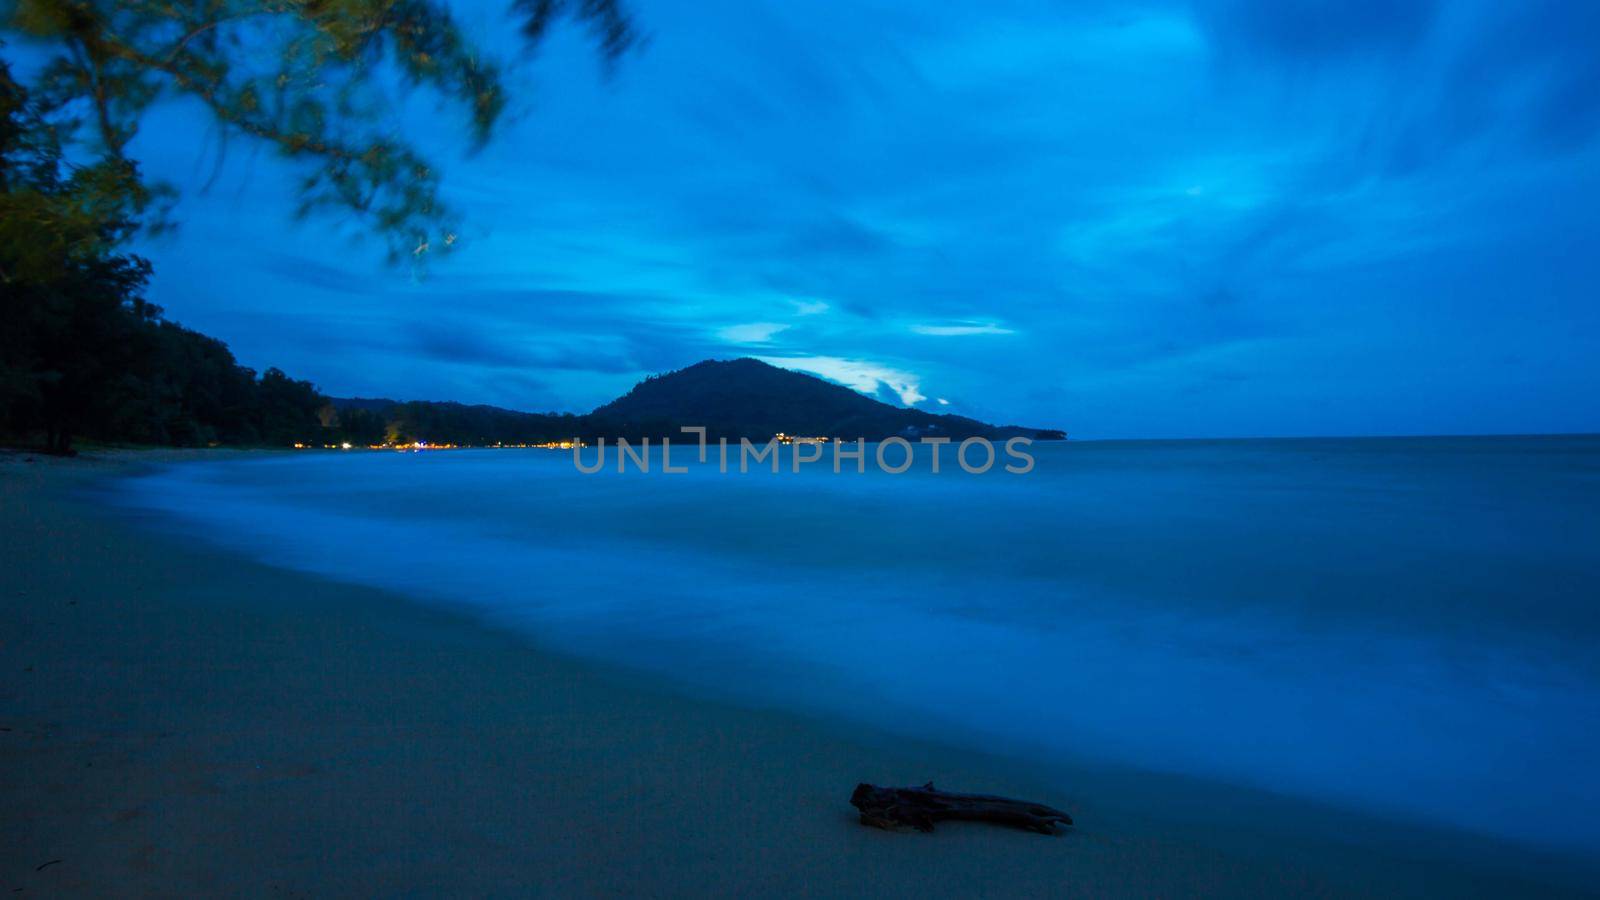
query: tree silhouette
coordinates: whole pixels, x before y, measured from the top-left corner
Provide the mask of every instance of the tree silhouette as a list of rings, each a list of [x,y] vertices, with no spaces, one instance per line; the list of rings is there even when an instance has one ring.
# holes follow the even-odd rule
[[[305,167],[300,207],[302,214],[329,207],[353,210],[388,241],[392,255],[418,256],[453,244],[452,215],[438,200],[439,171],[406,140],[379,126],[376,84],[430,90],[468,113],[467,141],[477,145],[489,139],[507,104],[502,65],[481,52],[459,30],[446,3],[421,0],[14,0],[3,26],[51,49],[34,92],[38,115],[52,127],[57,143],[72,145],[99,160],[91,170],[122,192],[122,212],[150,213],[155,226],[164,222],[152,204],[171,197],[168,188],[143,184],[125,151],[147,109],[163,95],[196,99],[226,132],[264,142]],[[511,5],[527,45],[536,46],[556,20],[567,16],[589,27],[605,60],[615,60],[637,42],[637,34],[619,0],[516,0]]]

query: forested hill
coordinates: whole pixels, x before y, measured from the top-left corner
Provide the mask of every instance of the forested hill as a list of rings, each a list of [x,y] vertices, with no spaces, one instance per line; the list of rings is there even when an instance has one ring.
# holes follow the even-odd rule
[[[764,441],[779,432],[797,436],[881,439],[889,437],[1002,438],[1024,436],[1040,439],[1061,439],[1066,436],[1058,430],[992,425],[956,415],[940,415],[880,402],[848,388],[810,375],[776,367],[755,359],[744,358],[727,361],[704,361],[677,371],[646,379],[620,398],[595,410],[588,418],[596,433],[677,435],[679,426],[704,426],[711,437],[745,438]]]

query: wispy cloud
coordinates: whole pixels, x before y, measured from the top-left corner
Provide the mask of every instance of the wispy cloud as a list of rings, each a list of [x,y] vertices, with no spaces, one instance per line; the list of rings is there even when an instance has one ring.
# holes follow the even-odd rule
[[[915,374],[869,361],[825,356],[806,356],[802,357],[758,357],[763,361],[775,366],[819,375],[870,396],[879,396],[886,390],[908,406],[928,399],[920,391],[920,378]]]
[[[789,328],[789,324],[766,322],[754,322],[723,327],[716,332],[717,337],[728,342],[738,344],[764,344],[770,341],[773,337]]]
[[[1016,331],[993,323],[960,323],[958,324],[913,324],[910,329],[913,333],[929,336],[1010,335]]]

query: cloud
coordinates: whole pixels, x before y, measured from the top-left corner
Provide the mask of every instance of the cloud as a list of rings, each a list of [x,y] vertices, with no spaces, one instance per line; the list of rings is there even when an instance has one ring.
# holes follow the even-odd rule
[[[1196,14],[1209,39],[1219,70],[1234,75],[1230,91],[1247,81],[1322,107],[1326,112],[1301,119],[1325,119],[1336,110],[1349,117],[1342,141],[1328,148],[1329,156],[1354,179],[1375,173],[1403,177],[1424,173],[1469,148],[1493,155],[1501,165],[1525,154],[1563,154],[1582,148],[1600,131],[1600,55],[1593,51],[1600,39],[1600,4],[1562,0],[1525,0],[1517,3],[1417,0],[1349,0],[1337,4],[1297,0],[1216,0],[1197,4]]]
[[[909,330],[917,334],[931,336],[1007,335],[1016,333],[1013,329],[1003,327],[993,323],[935,324],[913,324]]]
[[[1198,18],[1208,27],[1214,40],[1225,50],[1257,53],[1296,60],[1315,59],[1412,48],[1423,39],[1436,16],[1434,0],[1216,0],[1197,5]]]
[[[762,361],[778,367],[816,374],[870,396],[875,396],[885,390],[889,391],[904,404],[910,406],[927,399],[920,391],[920,378],[914,374],[868,361],[825,356],[801,357],[757,357]]]
[[[525,367],[535,365],[538,357],[525,348],[504,340],[491,331],[474,329],[458,323],[432,323],[415,323],[409,329],[413,351],[429,359],[454,363],[472,363],[489,366]]]
[[[297,172],[268,153],[228,154],[210,191],[196,189],[194,157],[211,127],[185,105],[160,104],[131,147],[149,173],[183,188],[182,232],[137,250],[156,263],[149,296],[183,323],[226,339],[249,365],[278,365],[329,390],[510,404],[535,401],[580,411],[610,399],[641,377],[740,350],[910,404],[934,387],[964,413],[991,420],[1052,422],[1094,435],[1252,434],[1529,427],[1600,428],[1593,405],[1563,400],[1600,391],[1591,335],[1600,333],[1600,240],[1590,222],[1600,184],[1600,4],[1567,0],[1088,0],[1084,3],[874,4],[749,0],[706,13],[700,4],[654,3],[639,12],[656,41],[602,82],[581,39],[548,43],[535,61],[543,87],[482,151],[463,158],[451,129],[417,128],[421,149],[443,162],[446,197],[465,219],[462,245],[417,281],[382,266],[380,247],[350,241],[351,224],[314,218],[290,229]],[[1531,360],[1514,388],[1479,383],[1484,361],[1513,353]],[[510,47],[516,36],[492,31],[496,13],[463,0],[463,23]],[[1463,402],[1493,388],[1501,406],[1473,413]]]
[[[295,282],[332,293],[353,294],[370,294],[374,289],[374,279],[333,265],[324,263],[298,253],[273,252],[263,256],[260,264],[265,270],[286,281]]]
[[[738,344],[761,344],[769,342],[775,335],[789,329],[789,324],[766,322],[755,322],[723,327],[716,332],[717,337],[725,341]]]

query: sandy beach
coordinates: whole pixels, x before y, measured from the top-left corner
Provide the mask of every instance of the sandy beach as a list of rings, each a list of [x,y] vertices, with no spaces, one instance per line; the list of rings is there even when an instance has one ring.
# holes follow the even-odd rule
[[[505,632],[389,594],[275,569],[171,537],[93,503],[93,485],[159,458],[126,454],[61,462],[10,454],[0,464],[0,573],[0,889],[20,895],[279,896],[465,895],[836,896],[1532,895],[1582,892],[1583,871],[1486,838],[1396,825],[1295,801],[1162,776],[1084,768],[1049,775],[997,758],[893,739],[799,716],[684,697],[631,675],[559,657]],[[904,785],[932,779],[942,787],[1028,797],[1066,808],[1079,824],[1058,837],[948,823],[932,834],[887,833],[859,826],[847,800],[857,781]]]

